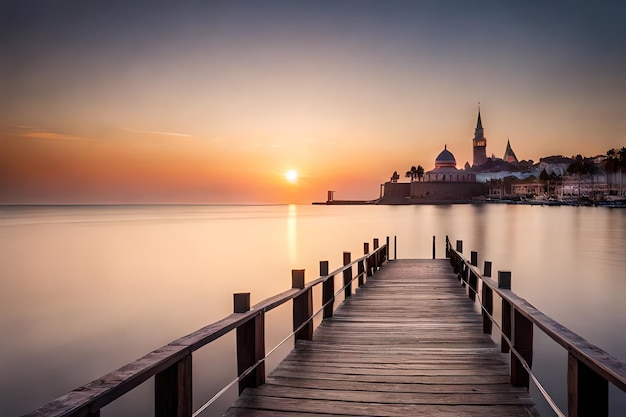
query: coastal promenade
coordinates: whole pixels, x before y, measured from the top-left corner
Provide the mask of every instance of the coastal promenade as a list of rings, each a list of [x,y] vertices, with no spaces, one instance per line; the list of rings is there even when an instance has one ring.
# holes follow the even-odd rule
[[[472,416],[522,416],[537,415],[527,389],[510,385],[508,358],[483,330],[481,316],[475,310],[447,260],[397,260],[386,266],[338,308],[333,317],[323,322],[315,331],[312,341],[299,341],[293,351],[269,376],[263,386],[246,389],[236,403],[227,412],[226,416],[279,416],[291,413],[314,415],[390,416],[403,415]]]

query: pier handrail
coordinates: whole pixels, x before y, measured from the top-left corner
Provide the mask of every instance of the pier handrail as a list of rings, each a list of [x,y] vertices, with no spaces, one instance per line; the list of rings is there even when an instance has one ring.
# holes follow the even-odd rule
[[[192,415],[192,353],[209,343],[232,331],[237,330],[237,356],[240,394],[246,386],[255,387],[265,382],[264,314],[294,299],[293,314],[295,340],[310,340],[313,331],[312,288],[320,284],[324,285],[322,305],[324,309],[324,318],[332,317],[335,296],[334,279],[335,275],[343,274],[343,289],[347,298],[351,295],[352,282],[358,278],[359,286],[363,285],[366,276],[371,276],[387,261],[389,254],[389,237],[387,243],[379,246],[378,239],[374,239],[374,250],[370,253],[366,242],[364,255],[352,261],[349,252],[344,252],[344,265],[328,274],[328,261],[320,262],[320,269],[325,268],[320,277],[304,285],[304,270],[292,270],[292,288],[262,301],[249,308],[249,293],[234,295],[235,312],[224,318],[169,343],[114,371],[109,373],[58,398],[23,416],[25,417],[100,417],[100,409],[155,376],[155,415],[159,417],[180,417]],[[352,268],[357,264],[358,274],[353,277]]]
[[[478,280],[482,281],[482,292],[481,307],[483,311],[483,331],[491,335],[491,323],[493,311],[493,291],[502,299],[502,334],[501,351],[507,353],[511,348],[511,383],[516,386],[529,386],[529,374],[524,365],[522,359],[529,370],[532,366],[532,355],[533,325],[568,352],[568,404],[569,416],[581,416],[585,415],[608,416],[608,381],[622,391],[626,393],[626,364],[543,313],[527,301],[514,293],[511,289],[511,273],[506,271],[498,271],[498,282],[491,278],[491,262],[486,262],[483,274],[477,266],[477,252],[471,252],[471,260],[466,259],[462,253],[462,241],[457,241],[457,248],[453,249],[448,238],[446,238],[446,253],[459,278],[468,288],[468,296],[474,300],[478,294]]]

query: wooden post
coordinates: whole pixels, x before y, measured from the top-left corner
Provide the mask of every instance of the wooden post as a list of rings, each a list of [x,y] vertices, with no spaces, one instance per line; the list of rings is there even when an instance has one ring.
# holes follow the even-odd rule
[[[503,299],[502,300],[502,315],[501,319],[502,327],[502,331],[503,335],[501,339],[501,352],[505,353],[509,353],[509,347],[504,337],[505,336],[511,341],[511,306],[509,302]],[[498,287],[502,289],[511,289],[511,272],[505,271],[498,271]]]
[[[456,253],[450,252],[450,261],[453,267],[453,269],[454,273],[458,274],[459,272],[459,262],[458,257]]]
[[[385,257],[388,261],[389,259],[389,236],[387,236],[387,238],[385,240],[385,246],[386,244],[385,251]]]
[[[192,417],[192,406],[192,357],[190,353],[179,361],[165,370],[155,375],[155,417]]]
[[[250,293],[235,293],[233,296],[234,313],[244,313],[250,311]]]
[[[345,298],[352,296],[352,287],[351,283],[352,279],[352,267],[348,267],[343,273],[343,285],[345,286],[344,295]],[[343,252],[343,266],[347,265],[351,263],[351,252]]]
[[[585,417],[589,416],[608,417],[609,413],[608,406],[609,402],[608,393],[608,382],[571,354],[568,354],[568,373],[567,377],[568,385],[568,405],[569,417]]]
[[[394,236],[394,260],[397,260],[397,236]]]
[[[477,276],[472,270],[472,269],[468,267],[469,270],[467,279],[468,283],[468,295],[471,300],[475,301],[478,288],[477,280]],[[470,251],[470,264],[473,266],[477,266],[478,253],[475,251]]]
[[[463,249],[463,241],[461,240],[457,240],[456,243],[456,250],[460,253],[462,253]]]
[[[324,319],[333,317],[334,307],[334,293],[335,289],[334,280],[334,276],[329,276],[322,284],[322,305],[326,305],[324,308],[323,317]],[[327,276],[329,272],[329,261],[320,261],[320,276]],[[330,303],[327,305],[325,304]]]
[[[264,312],[260,311],[254,317],[236,329],[237,363],[238,375],[242,375],[246,370],[262,359],[265,355]],[[250,387],[257,387],[265,383],[265,363],[261,361],[256,368],[239,382],[239,393],[243,392],[244,389]],[[250,310],[250,293],[239,293],[234,295],[234,313],[244,313]]]
[[[482,285],[482,305],[484,309],[482,310],[483,326],[483,332],[487,334],[492,334],[492,322],[490,317],[493,313],[493,291],[483,280]]]
[[[366,264],[367,276],[369,277],[373,275],[373,260],[371,256],[368,256],[366,260]],[[368,255],[369,253],[369,244],[368,242],[364,242],[364,255]]]
[[[358,279],[358,286],[361,287],[365,284],[365,272],[364,263],[362,259],[361,261],[359,261],[357,265]]]
[[[476,300],[477,288],[478,288],[477,281],[477,277],[473,270],[472,269],[468,267],[469,272],[468,275],[468,295],[471,300],[474,301]]]
[[[514,309],[513,320],[513,344],[514,348],[526,362],[530,368],[532,368],[533,350],[533,326],[532,322],[520,313],[517,309]],[[529,374],[523,366],[521,361],[512,352],[511,357],[511,382],[513,386],[516,386],[529,388]]]
[[[459,262],[463,262],[461,264],[461,272],[459,275],[459,281],[461,281],[461,286],[464,287],[465,287],[465,283],[467,282],[467,274],[469,273],[469,269],[466,264],[459,259]]]
[[[375,254],[374,260],[375,259],[374,271],[377,271],[381,264],[380,259],[380,254],[381,253],[377,252]],[[373,250],[376,251],[379,247],[379,242],[378,238],[374,238],[373,241]]]
[[[446,235],[445,244],[445,254],[446,258],[450,258],[450,244],[448,235]]]
[[[312,340],[313,332],[313,322],[311,320],[298,331],[296,330],[312,316],[313,309],[312,302],[312,292],[310,287],[304,292],[293,299],[293,330],[296,332],[295,337],[295,343],[299,340]],[[292,270],[292,288],[304,289],[305,270]]]
[[[436,259],[436,238],[437,237],[433,236],[432,241],[432,259]]]
[[[487,277],[491,277],[492,269],[492,263],[488,261],[485,261],[484,264],[483,276]]]

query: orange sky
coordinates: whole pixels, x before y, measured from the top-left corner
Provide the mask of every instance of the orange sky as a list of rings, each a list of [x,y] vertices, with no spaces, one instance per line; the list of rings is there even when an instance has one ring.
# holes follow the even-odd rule
[[[255,3],[237,1],[193,6],[129,4],[115,1],[87,6],[71,0],[58,6],[15,2],[2,22],[7,53],[0,56],[0,78],[8,81],[0,92],[0,204],[139,203],[304,203],[325,200],[327,190],[336,190],[336,198],[372,199],[378,196],[380,185],[396,170],[402,174],[414,164],[432,170],[436,155],[447,145],[460,167],[471,158],[471,144],[480,100],[488,153],[502,158],[508,137],[519,159],[537,159],[551,155],[596,155],[626,144],[626,59],[622,53],[626,38],[622,24],[626,11],[618,3],[595,7],[575,2],[567,9],[521,5],[512,7],[488,1],[476,6],[447,7],[446,3],[364,2],[268,2],[262,9]],[[286,181],[283,175],[292,168],[301,176],[295,185]]]

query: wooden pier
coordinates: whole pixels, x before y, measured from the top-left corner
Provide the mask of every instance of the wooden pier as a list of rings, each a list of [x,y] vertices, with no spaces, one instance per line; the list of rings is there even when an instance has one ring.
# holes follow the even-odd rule
[[[290,414],[360,416],[434,415],[439,416],[536,416],[527,389],[510,385],[508,358],[483,330],[481,317],[475,310],[447,260],[399,260],[389,264],[337,310],[333,318],[324,321],[315,331],[312,341],[300,341],[292,352],[269,376],[259,388],[247,388],[237,402],[227,412],[226,416],[280,416]]]
[[[27,417],[99,417],[102,408],[154,377],[154,408],[156,417],[194,417],[208,414],[207,407],[231,387],[238,385],[240,397],[226,412],[226,416],[385,416],[408,415],[467,416],[532,416],[537,414],[528,392],[532,376],[533,330],[539,330],[566,350],[568,357],[567,391],[568,395],[567,413],[561,412],[543,389],[539,388],[557,415],[607,417],[609,383],[626,393],[626,365],[545,315],[511,291],[511,272],[498,271],[497,280],[491,278],[491,263],[486,261],[482,272],[477,268],[478,253],[472,252],[469,260],[464,257],[462,241],[457,241],[455,250],[446,238],[446,259],[436,259],[434,236],[432,260],[396,260],[394,239],[394,260],[390,262],[390,238],[382,245],[374,238],[371,252],[368,242],[363,247],[364,255],[354,260],[349,252],[343,253],[343,266],[329,273],[329,262],[321,261],[319,277],[307,283],[303,270],[292,270],[292,288],[251,306],[249,293],[235,294],[233,314],[168,344],[29,413]],[[197,410],[193,410],[193,352],[232,331],[236,332],[237,377]],[[293,334],[283,341],[295,339],[295,349],[266,377],[265,314],[288,301],[292,303]],[[313,312],[313,289],[321,285],[321,309]],[[497,346],[490,337],[494,326],[501,328],[501,343]],[[500,317],[494,319],[494,299],[502,304]],[[314,330],[313,318],[323,314],[323,322]]]

